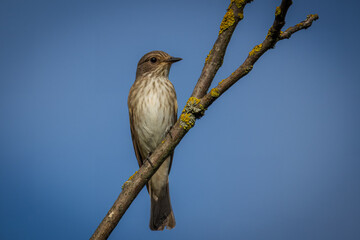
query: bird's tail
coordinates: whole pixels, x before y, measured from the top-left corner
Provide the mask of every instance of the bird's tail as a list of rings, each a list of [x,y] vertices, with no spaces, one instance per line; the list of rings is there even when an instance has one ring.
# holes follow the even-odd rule
[[[169,185],[167,184],[161,192],[160,196],[156,196],[152,191],[150,191],[151,203],[150,229],[154,231],[162,230],[166,227],[167,229],[171,229],[175,227],[176,224],[174,215],[172,209],[170,200],[169,189]]]

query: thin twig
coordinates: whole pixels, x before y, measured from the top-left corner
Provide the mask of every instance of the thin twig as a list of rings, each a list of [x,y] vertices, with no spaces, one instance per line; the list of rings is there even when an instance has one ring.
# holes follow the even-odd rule
[[[285,39],[289,39],[293,33],[294,33],[300,30],[305,29],[306,29],[312,25],[313,21],[317,20],[319,18],[318,15],[319,14],[309,14],[306,19],[303,21],[299,23],[294,26],[290,27],[286,30],[280,34],[280,40]]]

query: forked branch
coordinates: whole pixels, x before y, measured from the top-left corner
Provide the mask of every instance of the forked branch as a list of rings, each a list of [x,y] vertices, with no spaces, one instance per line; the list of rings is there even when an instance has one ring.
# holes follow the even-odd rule
[[[249,73],[258,59],[267,51],[275,46],[278,41],[290,38],[292,34],[300,30],[305,29],[311,26],[312,22],[318,19],[318,15],[308,15],[304,21],[282,32],[281,30],[285,24],[286,13],[292,2],[291,0],[282,0],[280,6],[276,8],[274,21],[267,34],[263,42],[252,49],[243,63],[229,76],[223,80],[214,88],[209,93],[208,90],[218,70],[221,66],[226,50],[227,46],[238,23],[243,17],[243,13],[244,7],[252,0],[232,0],[220,26],[219,35],[212,49],[206,59],[202,72],[193,92],[179,118],[163,141],[156,149],[149,158],[149,161],[145,161],[139,170],[128,179],[124,184],[121,193],[90,239],[107,239],[120,220],[123,215],[141,190],[167,157],[175,148],[188,131],[194,126],[196,119],[202,117],[207,108],[227,90],[240,79]]]

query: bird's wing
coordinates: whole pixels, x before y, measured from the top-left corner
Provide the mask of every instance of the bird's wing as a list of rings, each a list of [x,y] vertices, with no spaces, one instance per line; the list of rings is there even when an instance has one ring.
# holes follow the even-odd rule
[[[142,156],[139,148],[138,137],[135,136],[134,124],[134,118],[133,113],[131,108],[129,108],[130,126],[132,140],[134,149],[139,166],[141,167],[143,163],[144,157]]]
[[[145,158],[142,156],[139,148],[138,137],[135,137],[134,124],[133,126],[134,120],[134,118],[133,113],[131,108],[129,106],[129,111],[130,125],[131,135],[134,149],[138,163],[139,167],[141,167]],[[149,191],[149,185],[150,184],[146,183],[147,190]]]

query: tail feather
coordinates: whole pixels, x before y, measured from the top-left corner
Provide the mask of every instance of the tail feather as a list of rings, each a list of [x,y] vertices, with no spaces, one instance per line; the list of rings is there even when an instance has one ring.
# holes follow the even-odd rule
[[[169,192],[169,188],[168,183],[162,192],[161,190],[162,195],[158,196],[154,196],[156,195],[150,191],[151,201],[151,212],[150,223],[149,225],[151,230],[155,231],[162,230],[166,227],[167,229],[171,229],[175,227],[176,224],[174,215],[172,209],[171,205]]]

